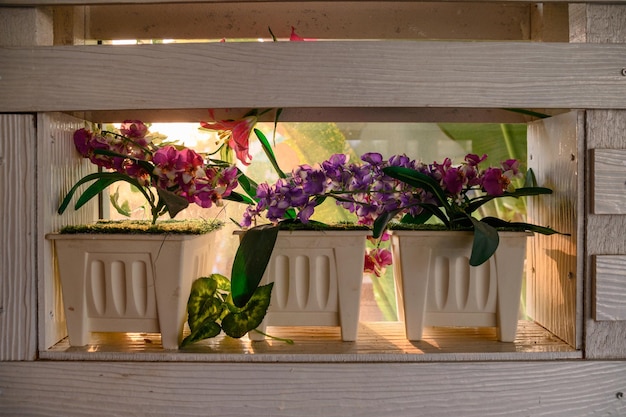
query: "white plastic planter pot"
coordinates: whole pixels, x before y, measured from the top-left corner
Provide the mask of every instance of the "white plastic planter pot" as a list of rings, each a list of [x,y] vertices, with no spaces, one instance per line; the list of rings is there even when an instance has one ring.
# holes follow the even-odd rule
[[[90,342],[90,332],[161,332],[162,344],[164,349],[177,349],[182,338],[183,327],[186,320],[186,306],[192,282],[199,277],[210,273],[211,255],[215,232],[201,235],[83,234],[51,234],[46,237],[53,240],[58,271],[60,277],[70,345],[83,346]]]
[[[400,316],[404,318],[407,339],[414,341],[421,341],[424,326],[496,327],[498,341],[513,342],[516,336],[518,315],[526,252],[526,242],[531,233],[521,232],[499,232],[500,242],[496,253],[485,263],[477,267],[470,267],[469,262],[473,238],[472,232],[441,231],[394,231],[391,236],[394,271],[399,301]]]
[[[280,231],[269,263],[261,282],[262,285],[274,282],[271,303],[263,323],[257,328],[264,333],[267,326],[341,326],[342,341],[353,341],[357,339],[366,238],[371,233],[366,230],[359,231],[349,230],[329,230],[327,231]],[[261,340],[265,337],[257,332],[250,332],[249,337],[253,340]]]

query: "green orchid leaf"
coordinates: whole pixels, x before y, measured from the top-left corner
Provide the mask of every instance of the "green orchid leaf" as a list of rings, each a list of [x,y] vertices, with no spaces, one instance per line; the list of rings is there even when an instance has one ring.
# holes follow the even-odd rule
[[[372,234],[374,239],[377,239],[382,236],[387,227],[388,223],[399,214],[402,210],[396,210],[392,211],[386,211],[378,216],[375,220],[373,226],[373,230]]]
[[[194,330],[186,337],[182,340],[180,347],[182,348],[187,346],[195,342],[209,338],[212,338],[220,334],[222,329],[215,321],[211,321],[204,322]]]
[[[189,201],[185,198],[174,193],[168,190],[163,189],[157,187],[157,192],[162,202],[164,203],[171,218],[174,218],[177,214],[185,209],[189,206]]]
[[[528,231],[535,232],[546,235],[559,234],[567,236],[571,234],[562,233],[548,227],[545,227],[523,222],[510,222],[494,217],[486,217],[480,220],[490,225],[497,228],[502,228],[510,230],[524,231]]]
[[[280,178],[286,178],[286,174],[281,170],[278,164],[275,156],[269,142],[263,132],[255,128],[254,131],[257,137],[261,144],[264,151],[276,172]]]
[[[316,206],[318,206],[322,204],[327,198],[327,196],[326,195],[322,195],[320,196],[316,196],[314,200],[315,207]]]
[[[550,115],[533,111],[531,110],[515,108],[507,108],[503,109],[505,110],[521,114],[527,115],[541,119],[551,117]]]
[[[225,200],[252,205],[256,204],[256,202],[248,197],[242,194],[233,191],[227,196],[222,198]]]
[[[401,222],[407,224],[415,224],[417,225],[424,224],[434,215],[433,211],[425,209],[416,216],[408,214],[402,217]]]
[[[474,227],[474,236],[472,250],[469,262],[470,266],[479,266],[488,260],[495,252],[499,244],[499,236],[497,230],[488,224],[470,217],[472,223]]]
[[[290,207],[285,211],[284,218],[287,220],[294,220],[297,218],[297,214],[296,210],[292,207]]]
[[[249,301],[259,284],[269,262],[277,238],[279,227],[274,225],[262,225],[250,229],[244,234],[241,240],[233,262],[231,277],[231,281],[233,302],[237,307],[242,307]]]
[[[203,277],[194,281],[192,285],[189,298],[187,303],[188,321],[189,326],[192,331],[198,328],[206,321],[216,321],[222,315],[224,308],[223,303],[217,294],[218,284],[216,277],[223,277],[217,274],[214,274],[208,277]]]
[[[270,34],[273,41],[273,42],[277,42],[278,40],[276,36],[274,34],[271,29],[272,28],[268,26],[268,30]]]
[[[126,200],[120,203],[119,199],[120,197],[119,186],[114,193],[110,195],[109,199],[110,199],[111,204],[115,209],[118,213],[126,217],[131,217],[131,210],[129,202]]]
[[[471,214],[486,203],[492,200],[497,198],[510,197],[516,198],[528,196],[534,196],[539,195],[552,194],[552,190],[548,188],[542,187],[523,187],[515,190],[511,192],[504,192],[501,196],[486,195],[478,197],[473,199],[466,209],[466,213]]]
[[[81,195],[78,199],[74,207],[75,210],[78,210],[93,198],[97,196],[104,190],[114,183],[119,181],[123,181],[127,180],[123,178],[119,178],[119,174],[115,174],[117,175],[104,177],[98,179],[87,188]]]
[[[416,170],[408,168],[395,166],[383,168],[383,172],[393,178],[394,178],[414,187],[422,189],[433,194],[444,208],[449,212],[451,209],[444,192],[439,183],[430,177]]]
[[[536,177],[532,168],[528,168],[525,177],[524,187],[537,187],[538,185],[536,178]]]
[[[244,307],[236,311],[232,311],[223,318],[222,323],[222,328],[227,335],[234,338],[239,338],[260,325],[265,315],[270,303],[273,283],[258,287]]]
[[[284,108],[278,108],[276,111],[274,120],[273,137],[273,142],[275,146],[275,139],[277,128],[278,123],[281,113],[282,115],[283,109]]]
[[[88,182],[96,180],[88,187],[79,198],[74,208],[79,209],[90,200],[106,189],[109,186],[118,181],[123,181],[128,183],[140,190],[151,206],[153,203],[154,197],[149,190],[141,185],[137,180],[126,175],[114,172],[97,172],[86,176],[81,179],[72,187],[63,200],[58,210],[58,214],[62,214],[66,209],[74,195],[80,186]]]
[[[79,186],[94,179],[96,181],[88,187],[78,199],[74,207],[77,210],[108,187],[114,183],[120,181],[124,181],[139,187],[143,190],[144,195],[149,201],[150,197],[138,181],[124,174],[120,174],[115,172],[100,172],[85,176],[74,185],[63,201],[58,211],[60,215],[70,202],[73,195]]]
[[[256,195],[258,184],[238,169],[238,175],[237,179],[239,184],[246,193],[253,200],[253,203],[257,201]]]

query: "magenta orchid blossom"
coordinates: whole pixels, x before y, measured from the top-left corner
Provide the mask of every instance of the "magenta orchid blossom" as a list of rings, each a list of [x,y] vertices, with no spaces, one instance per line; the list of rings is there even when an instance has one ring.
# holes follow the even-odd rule
[[[59,209],[59,213],[63,212],[80,185],[94,181],[75,205],[76,210],[105,188],[118,181],[125,181],[137,187],[150,205],[153,225],[160,216],[168,213],[172,218],[191,203],[207,208],[215,204],[221,204],[222,199],[230,197],[237,185],[238,171],[235,167],[220,161],[207,162],[204,157],[193,150],[182,146],[166,145],[161,147],[153,142],[147,126],[139,120],[124,121],[118,131],[106,131],[94,132],[83,128],[74,132],[74,143],[78,152],[97,166],[110,170],[91,174],[81,179],[66,196]]]

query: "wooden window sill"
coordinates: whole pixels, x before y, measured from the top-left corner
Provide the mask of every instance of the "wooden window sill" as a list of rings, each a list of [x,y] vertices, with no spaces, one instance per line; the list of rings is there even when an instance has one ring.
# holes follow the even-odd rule
[[[222,336],[200,342],[179,351],[165,351],[161,348],[160,335],[151,333],[92,333],[92,344],[82,347],[70,347],[67,338],[47,350],[40,352],[40,359],[59,360],[215,362],[412,362],[506,360],[549,360],[582,358],[582,352],[574,349],[532,321],[519,321],[516,341],[512,343],[497,342],[495,328],[446,328],[434,327],[426,328],[423,341],[411,342],[405,339],[403,324],[398,322],[361,322],[359,330],[359,336],[357,342],[341,342],[339,327],[301,327],[295,328],[269,327],[269,335],[293,339],[294,345],[271,339],[259,342],[251,342],[248,338],[234,339]]]

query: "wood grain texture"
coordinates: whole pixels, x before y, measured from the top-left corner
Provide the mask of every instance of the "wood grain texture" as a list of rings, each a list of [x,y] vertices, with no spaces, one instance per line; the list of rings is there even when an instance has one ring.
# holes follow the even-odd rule
[[[36,138],[35,117],[31,115],[6,115],[0,115],[0,195],[4,196],[0,200],[0,260],[0,360],[33,360],[36,355],[36,310],[36,241],[36,183]]]
[[[592,170],[591,174],[593,179],[592,196],[591,201],[594,214],[626,214],[626,149],[592,149]]]
[[[551,43],[487,42],[338,42],[227,43],[114,46],[66,46],[27,48],[0,48],[3,59],[0,63],[0,111],[49,111],[151,109],[285,107],[429,107],[608,108],[626,108],[626,78],[621,75],[626,48],[623,44],[598,45]]]
[[[38,299],[40,331],[39,349],[43,350],[53,345],[67,335],[62,299],[60,280],[54,262],[53,247],[52,242],[45,239],[47,233],[56,232],[66,225],[73,224],[84,224],[92,222],[98,218],[98,209],[97,200],[92,200],[76,212],[71,205],[62,216],[57,213],[60,203],[67,192],[80,178],[95,171],[96,167],[76,152],[73,141],[73,131],[86,126],[85,121],[60,113],[38,114],[38,148],[37,163],[39,175],[37,200],[38,214],[37,252],[38,272]]]
[[[591,257],[597,255],[626,255],[626,215],[599,215],[589,213],[587,217],[586,233],[587,237],[586,273],[589,278],[585,284],[585,330],[585,356],[592,358],[626,358],[626,323],[622,321],[597,321],[593,319],[594,289],[592,279],[593,273]],[[626,112],[613,110],[596,110],[587,112],[586,129],[587,145],[588,149],[626,149],[623,135],[626,128]],[[591,173],[587,172],[586,177],[591,182]],[[625,298],[622,302],[626,303]]]
[[[229,3],[245,3],[266,2],[266,0],[167,0],[70,0],[0,0],[0,5],[42,6],[67,5],[96,5],[119,4],[163,4],[172,3],[176,4],[187,3],[218,3],[222,2]],[[551,0],[551,3],[606,3],[606,0]],[[482,0],[482,2],[491,3],[528,3],[528,0]],[[348,0],[347,3],[353,3],[355,7],[359,7],[359,4],[363,4],[373,0]],[[442,2],[448,2],[448,0],[418,0],[416,1],[429,3]],[[449,0],[459,3],[472,3],[476,0]],[[392,5],[399,0],[383,0],[380,2]],[[295,0],[274,0],[270,2],[285,3],[293,2]],[[616,4],[625,3],[625,0],[612,0],[611,3]],[[314,3],[318,0],[305,0],[301,3]],[[340,0],[335,3],[343,3],[347,1]]]
[[[53,24],[52,11],[47,8],[4,8],[0,7],[0,46],[18,46],[49,45],[53,45]]]
[[[623,322],[595,321],[592,316],[593,297],[592,268],[591,255],[626,254],[626,220],[624,215],[598,215],[587,213],[590,208],[586,207],[586,233],[585,276],[584,320],[585,326],[585,355],[590,358],[626,358],[626,326]],[[575,12],[570,21],[570,33],[574,34],[574,40],[588,42],[589,46],[607,43],[626,43],[626,33],[624,26],[626,19],[626,7],[622,4],[585,4],[569,8]],[[586,113],[586,149],[626,149],[623,135],[626,128],[626,113],[607,106],[607,110],[591,110]],[[589,183],[592,179],[589,170],[584,174],[585,182]],[[590,198],[589,194],[586,193],[586,198]]]
[[[583,205],[583,195],[579,190],[583,185],[579,183],[584,171],[584,161],[579,152],[579,146],[582,146],[582,115],[578,111],[531,123],[528,130],[528,166],[533,169],[539,185],[553,189],[552,195],[528,198],[528,222],[551,227],[570,236],[558,235],[547,236],[536,234],[529,242],[527,261],[527,313],[538,322],[574,346],[581,346],[582,312],[582,297],[583,269],[581,260],[582,248],[578,246],[581,238],[583,219],[581,212]]]
[[[605,255],[596,255],[594,258],[594,268],[595,288],[594,295],[595,301],[594,305],[595,309],[594,319],[600,321],[626,321],[626,255],[617,256]]]
[[[308,39],[454,39],[495,40],[527,40],[530,32],[529,5],[524,3],[448,3],[396,2],[391,8],[388,2],[325,2],[312,2],[165,4],[157,8],[148,5],[94,6],[90,7],[87,24],[87,38],[97,40],[120,39],[227,39],[262,39],[272,41],[268,26],[276,36],[284,40],[288,39],[293,25],[298,34]]]
[[[617,416],[626,414],[626,401],[621,395],[626,385],[626,361],[600,362],[588,361],[465,363],[327,364],[285,363],[250,364],[206,363],[150,363],[110,362],[105,365],[95,362],[60,362],[46,361],[35,363],[6,363],[0,369],[0,415],[25,417],[49,415],[78,416],[205,416],[240,417],[246,415],[350,417],[413,416],[445,417],[459,415],[466,417]]]
[[[330,107],[320,108],[298,107],[284,108],[280,116],[280,122],[407,122],[418,123],[422,122],[439,123],[447,122],[492,123],[526,123],[536,119],[535,117],[504,109],[442,108],[409,108],[401,107],[387,108],[377,107],[345,108]],[[147,122],[193,122],[206,121],[208,117],[207,107],[197,109],[167,109],[145,110],[141,109],[77,112],[78,117],[98,123],[109,123],[127,119],[140,120]],[[231,119],[245,114],[249,109],[216,109],[214,113],[217,119]],[[269,112],[260,116],[259,121],[274,122],[275,112]],[[535,109],[538,113],[551,114],[561,114],[564,110],[544,109]]]
[[[418,342],[407,341],[403,324],[399,322],[359,322],[359,338],[354,342],[342,342],[339,327],[269,327],[269,335],[293,340],[295,344],[288,344],[278,340],[250,341],[247,336],[240,339],[232,339],[223,335],[194,344],[182,350],[162,350],[161,334],[147,333],[92,333],[90,343],[83,347],[70,347],[67,338],[39,355],[42,359],[53,360],[108,361],[130,361],[223,362],[241,363],[258,362],[316,362],[320,363],[339,362],[437,362],[454,361],[550,360],[568,360],[582,358],[582,352],[574,349],[534,322],[519,321],[517,337],[513,343],[498,342],[495,328],[462,328],[426,327],[423,340]]]

